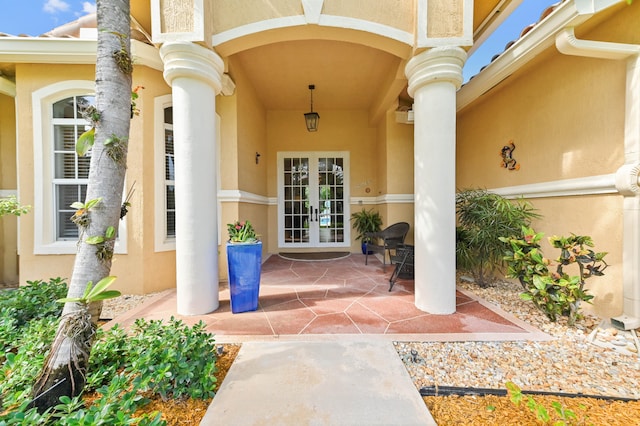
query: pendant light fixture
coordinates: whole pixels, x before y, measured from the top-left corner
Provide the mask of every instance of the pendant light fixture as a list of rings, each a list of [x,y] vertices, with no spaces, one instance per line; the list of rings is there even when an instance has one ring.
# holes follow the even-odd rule
[[[310,132],[316,132],[318,128],[319,118],[320,118],[319,114],[313,111],[313,90],[315,89],[315,85],[308,85],[311,95],[311,111],[304,114],[307,130]]]

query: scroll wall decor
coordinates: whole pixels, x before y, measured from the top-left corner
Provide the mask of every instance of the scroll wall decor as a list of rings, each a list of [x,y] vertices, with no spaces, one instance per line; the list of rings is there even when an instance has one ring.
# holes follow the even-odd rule
[[[520,170],[520,164],[517,164],[517,160],[513,157],[513,153],[516,147],[512,139],[508,145],[503,146],[500,154],[502,158],[501,166],[509,170]]]

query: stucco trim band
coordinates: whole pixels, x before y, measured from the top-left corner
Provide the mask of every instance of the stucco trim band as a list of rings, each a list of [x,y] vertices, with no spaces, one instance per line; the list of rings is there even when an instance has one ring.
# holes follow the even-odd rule
[[[278,201],[277,197],[266,197],[248,192],[239,190],[219,190],[218,197],[219,202],[232,203],[247,203],[263,205],[277,205]],[[349,205],[369,205],[392,204],[414,204],[414,194],[387,194],[376,197],[351,197],[349,201]]]
[[[240,190],[219,190],[218,193],[218,201],[228,203],[247,203],[265,205],[276,205],[277,203],[276,198],[271,198],[248,192]]]
[[[409,46],[413,46],[413,34],[403,31],[381,24],[360,19],[339,16],[321,15],[319,19],[318,25],[328,27],[344,28],[372,33],[396,40]],[[304,15],[298,15],[265,20],[241,26],[213,35],[211,44],[215,47],[242,37],[282,28],[301,26],[305,26],[309,24]]]
[[[532,198],[541,198],[571,196],[580,196],[602,194],[614,194],[619,192],[616,186],[616,174],[607,174],[580,178],[569,179],[505,187],[489,189],[489,191],[508,198],[515,198],[519,197]]]

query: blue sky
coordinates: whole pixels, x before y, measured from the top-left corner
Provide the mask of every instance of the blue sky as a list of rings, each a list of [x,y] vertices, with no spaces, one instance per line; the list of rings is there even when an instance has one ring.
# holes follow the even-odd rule
[[[95,11],[95,1],[89,0],[0,0],[0,32],[15,35],[25,34],[35,36],[42,34],[58,26],[75,20],[82,16]]]
[[[521,32],[528,25],[538,21],[543,11],[549,6],[556,3],[559,0],[523,0],[522,4],[508,17],[505,21],[468,59],[463,71],[464,77],[464,81],[468,81],[470,77],[478,73],[483,66],[488,65],[495,54],[503,52],[505,47],[508,42],[518,39]]]
[[[81,16],[95,11],[95,1],[91,0],[0,0],[0,32],[14,35],[25,34],[34,36],[39,35],[65,23],[70,22]],[[472,76],[478,73],[480,68],[488,64],[492,56],[503,51],[507,42],[516,39],[524,27],[538,21],[542,11],[558,0],[525,0],[505,22],[468,60],[464,70],[464,80],[466,81]]]

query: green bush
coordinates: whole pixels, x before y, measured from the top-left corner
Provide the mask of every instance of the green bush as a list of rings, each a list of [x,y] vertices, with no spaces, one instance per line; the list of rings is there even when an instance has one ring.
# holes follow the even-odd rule
[[[180,321],[172,317],[168,325],[163,325],[161,321],[147,321],[140,319],[136,321],[130,341],[130,364],[126,370],[133,375],[138,373],[143,380],[149,379],[147,383],[149,390],[166,398],[170,395],[175,399],[187,396],[201,399],[213,397],[215,385],[215,346],[213,336],[204,331],[205,325],[202,321],[190,328]]]
[[[35,408],[29,409],[31,388],[44,363],[54,337],[60,313],[41,301],[45,293],[52,289],[36,291],[32,290],[15,290],[11,300],[17,301],[29,314],[20,318],[22,325],[17,326],[16,311],[9,309],[0,310],[0,342],[4,342],[4,350],[0,362],[0,426],[45,424],[60,425],[122,425],[131,424],[153,426],[166,424],[157,412],[137,417],[135,411],[149,402],[148,397],[154,394],[166,398],[176,399],[189,397],[205,399],[213,396],[216,383],[215,373],[217,360],[213,336],[205,331],[203,322],[190,327],[173,318],[168,322],[138,320],[128,334],[118,325],[108,330],[98,329],[92,350],[85,391],[95,391],[99,397],[88,407],[81,398],[62,398],[57,408],[39,415]],[[52,301],[66,294],[66,290],[61,294],[51,295]],[[35,288],[41,288],[42,282],[37,282]],[[46,315],[39,311],[38,307],[46,311]]]
[[[540,217],[529,203],[523,199],[513,200],[508,200],[501,196],[481,189],[470,189],[456,193],[456,209],[458,224],[456,231],[456,261],[458,269],[472,274],[477,284],[484,287],[488,285],[494,278],[496,270],[503,266],[503,255],[504,247],[498,238],[517,234],[523,226],[529,226],[531,220]]]
[[[7,215],[22,216],[20,215],[27,214],[30,210],[32,206],[21,206],[18,202],[17,198],[13,195],[5,198],[0,198],[0,217]]]
[[[27,281],[27,286],[22,286],[14,290],[8,290],[0,291],[0,319],[11,318],[15,320],[17,328],[21,326],[34,319],[39,319],[51,316],[57,317],[61,314],[63,306],[55,301],[67,295],[67,285],[64,279],[59,278],[51,278],[48,283],[41,280],[31,281]]]
[[[507,276],[511,278],[517,278],[525,291],[521,295],[522,300],[531,300],[551,321],[555,322],[559,316],[567,316],[569,325],[574,325],[577,319],[581,319],[580,306],[581,301],[589,303],[593,296],[588,294],[584,287],[586,279],[593,276],[602,276],[607,265],[604,259],[606,252],[597,253],[590,249],[594,244],[591,237],[571,234],[571,237],[550,237],[549,242],[552,247],[560,249],[560,256],[556,259],[557,265],[555,271],[550,271],[551,261],[543,256],[539,243],[544,234],[535,232],[532,228],[523,227],[519,237],[499,238],[502,242],[508,244],[505,254],[504,259],[508,266]],[[571,265],[576,265],[578,274],[571,276],[565,272],[564,268]]]

